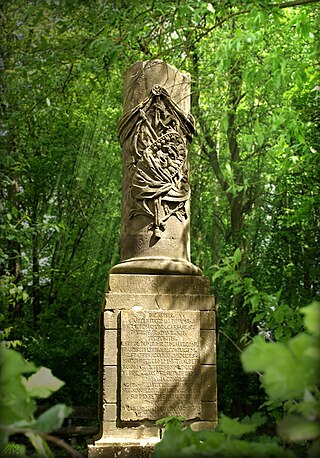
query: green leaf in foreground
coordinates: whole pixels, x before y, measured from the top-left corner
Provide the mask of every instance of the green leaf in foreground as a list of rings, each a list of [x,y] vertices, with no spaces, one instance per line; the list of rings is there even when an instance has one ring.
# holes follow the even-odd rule
[[[0,381],[1,385],[12,381],[16,377],[22,374],[28,373],[36,371],[36,366],[32,363],[26,361],[19,353],[14,350],[1,346],[0,351],[0,366],[1,370],[0,375]]]
[[[182,416],[170,416],[163,418],[156,421],[156,425],[165,427],[166,429],[171,428],[180,428],[182,425],[186,420],[186,418]]]
[[[26,362],[20,354],[14,350],[1,347],[0,352],[0,423],[7,425],[31,417],[36,408],[36,404],[34,400],[29,397],[24,384],[22,374],[33,372],[37,369],[34,364]]]
[[[15,443],[16,442],[7,442],[6,444],[1,451],[1,457],[5,458],[20,457],[20,456],[24,458],[26,457],[26,448],[24,445]]]
[[[30,396],[34,397],[45,398],[49,397],[51,394],[61,388],[65,384],[61,380],[54,376],[53,375],[50,369],[43,367],[42,366],[39,370],[25,381],[25,385]]]
[[[314,338],[305,334],[301,334],[290,340],[288,345],[279,342],[275,343],[265,342],[261,336],[255,337],[252,344],[248,346],[241,356],[243,367],[245,371],[250,372],[258,371],[263,373],[261,380],[264,387],[269,397],[273,400],[287,400],[293,398],[298,398],[302,399],[305,390],[310,388],[317,383],[318,375],[316,365],[317,355],[317,350],[311,351],[314,347]]]
[[[301,417],[292,415],[287,417],[282,420],[278,427],[278,433],[285,441],[294,442],[310,440],[314,440],[320,437],[320,421],[316,421]]]
[[[222,414],[219,423],[219,430],[221,431],[228,436],[240,437],[246,434],[255,432],[257,428],[258,424],[252,423],[243,423],[239,421],[236,419],[232,419]]]
[[[26,433],[26,435],[29,439],[35,449],[37,453],[37,456],[41,458],[54,458],[54,456],[45,440],[39,435],[32,432],[28,433]]]
[[[315,335],[319,337],[320,335],[320,303],[316,301],[314,301],[309,305],[300,309],[300,311],[304,316],[304,325],[307,330]]]
[[[63,404],[57,404],[49,409],[38,417],[36,421],[31,427],[36,430],[47,433],[54,431],[61,427],[64,420],[67,416],[71,413],[72,409]]]
[[[240,248],[237,248],[235,251],[233,256],[234,260],[234,261],[236,265],[239,264],[242,258],[242,254]]]

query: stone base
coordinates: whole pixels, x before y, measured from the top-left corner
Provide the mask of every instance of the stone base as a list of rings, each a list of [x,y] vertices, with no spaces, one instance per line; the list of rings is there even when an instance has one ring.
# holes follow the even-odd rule
[[[152,457],[154,445],[160,440],[161,432],[155,424],[156,420],[172,415],[183,416],[193,430],[214,429],[217,423],[216,358],[214,298],[209,294],[209,281],[201,275],[132,274],[112,272],[109,276],[108,292],[101,318],[100,403],[100,434],[88,448],[88,457]]]
[[[88,445],[88,458],[99,458],[97,457],[112,458],[116,457],[119,458],[151,458],[154,450],[154,446],[160,441],[158,440],[153,442],[149,440],[129,441],[131,442],[121,441],[121,438],[118,442],[114,441],[106,441],[100,440],[94,443]]]
[[[174,259],[167,257],[154,256],[156,257],[137,257],[130,259],[128,259],[114,266],[109,273],[114,274],[139,274],[180,275],[186,275],[201,276],[202,272],[199,268],[190,262],[184,259]]]

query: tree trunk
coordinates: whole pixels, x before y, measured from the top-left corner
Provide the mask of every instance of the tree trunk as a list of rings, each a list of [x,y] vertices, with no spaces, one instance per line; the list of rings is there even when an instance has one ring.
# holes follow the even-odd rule
[[[8,265],[8,269],[11,276],[14,277],[14,283],[19,284],[21,277],[21,246],[18,240],[12,239],[14,240],[8,240],[7,244],[7,248],[9,257]],[[14,224],[14,221],[18,222],[19,206],[19,177],[16,173],[11,183],[7,188],[8,196],[9,208],[12,209],[13,217],[12,223]],[[14,303],[10,303],[9,310],[9,316],[12,321],[23,316],[23,302],[20,298]]]
[[[194,115],[199,123],[203,137],[201,146],[204,153],[208,158],[218,182],[226,196],[229,203],[230,219],[230,228],[229,240],[234,250],[241,248],[243,261],[239,264],[237,268],[243,270],[243,267],[246,263],[247,247],[242,233],[246,214],[250,207],[246,201],[244,186],[243,166],[241,162],[240,151],[237,137],[238,133],[237,120],[237,110],[240,102],[243,97],[242,90],[242,76],[241,61],[231,60],[229,67],[228,78],[227,115],[228,122],[227,133],[227,138],[229,153],[229,161],[232,173],[232,183],[227,181],[222,171],[215,139],[200,108],[199,99],[200,90],[199,83],[198,55],[194,47],[189,54],[193,65],[192,107]],[[244,307],[244,297],[240,294],[234,296],[233,301],[237,314],[238,345],[242,347],[241,337],[248,331],[249,323],[248,311]]]
[[[40,241],[40,235],[38,225],[38,212],[39,198],[37,192],[34,197],[33,207],[33,214],[32,223],[34,230],[32,242],[32,287],[33,309],[34,323],[36,326],[38,319],[39,315],[41,312],[40,287],[40,264],[39,259],[40,253],[40,249],[39,245]]]

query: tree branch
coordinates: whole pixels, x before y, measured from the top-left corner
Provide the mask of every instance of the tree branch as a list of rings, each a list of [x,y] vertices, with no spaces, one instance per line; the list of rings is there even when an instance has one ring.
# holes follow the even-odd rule
[[[320,3],[320,0],[293,0],[293,1],[282,3],[271,3],[268,5],[266,5],[265,9],[270,8],[277,8],[282,9],[290,7],[298,6],[302,6],[307,4],[316,3]],[[197,41],[201,40],[201,39],[207,35],[213,30],[218,27],[222,25],[229,20],[235,17],[243,14],[247,14],[251,11],[250,9],[246,9],[246,10],[239,11],[231,14],[222,19],[206,30],[201,34],[197,36]]]
[[[228,183],[224,179],[220,166],[217,151],[215,143],[212,137],[209,132],[209,130],[205,121],[201,115],[199,114],[197,118],[198,121],[205,140],[210,149],[210,151],[206,148],[204,144],[200,141],[201,148],[208,159],[213,169],[217,179],[222,189],[226,192],[229,187]],[[228,199],[230,197],[227,192]]]
[[[315,3],[320,3],[320,0],[296,0],[292,1],[278,4],[272,4],[268,5],[271,7],[275,7],[283,9],[284,8],[296,6],[301,6],[306,4]]]

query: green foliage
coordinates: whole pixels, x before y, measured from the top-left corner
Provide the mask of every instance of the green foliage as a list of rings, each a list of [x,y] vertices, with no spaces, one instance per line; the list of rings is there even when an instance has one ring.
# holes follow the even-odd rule
[[[260,336],[253,338],[253,344],[248,347],[241,357],[245,371],[256,371],[263,372],[262,383],[268,395],[271,399],[284,401],[296,397],[300,399],[304,394],[305,389],[309,389],[317,383],[317,359],[316,352],[318,343],[314,337],[305,334],[301,334],[289,340],[288,343],[268,343]]]
[[[1,345],[0,352],[0,442],[1,456],[10,454],[10,450],[14,450],[14,453],[19,455],[24,456],[26,451],[24,446],[13,443],[9,441],[10,436],[22,433],[29,439],[37,452],[37,456],[46,457],[51,457],[53,456],[42,434],[54,431],[61,426],[66,416],[71,412],[70,408],[63,404],[56,405],[48,410],[37,418],[34,415],[37,407],[36,399],[43,399],[48,398],[51,394],[60,389],[64,383],[53,375],[49,369],[42,367],[38,369],[33,363],[28,362],[16,351]],[[24,374],[33,374],[28,377]]]
[[[0,309],[2,313],[2,317],[4,318],[4,314],[8,309],[21,301],[24,303],[28,303],[29,296],[22,285],[17,285],[13,276],[7,272],[2,276],[0,278]]]
[[[290,401],[290,415],[285,416],[278,424],[278,433],[280,437],[272,438],[259,434],[258,428],[266,423],[267,418],[258,413],[242,419],[233,419],[221,414],[217,431],[192,431],[192,426],[182,429],[182,419],[170,417],[158,421],[157,424],[171,426],[166,428],[162,441],[155,447],[154,458],[168,458],[172,456],[183,457],[203,457],[207,456],[228,457],[292,457],[296,456],[292,450],[283,447],[280,442],[280,438],[287,442],[293,442],[312,441],[309,456],[316,457],[319,450],[320,427],[319,368],[320,353],[319,338],[320,304],[315,302],[300,310],[305,316],[304,321],[306,332],[288,340],[285,344],[279,343],[266,343],[261,336],[256,337],[242,354],[241,359],[245,370],[252,372],[262,371],[261,380],[270,401]]]
[[[300,311],[304,316],[304,325],[307,331],[312,334],[317,338],[319,338],[320,334],[320,310],[319,303],[315,301],[312,304],[306,307],[300,309]]]
[[[163,438],[160,443],[156,445],[154,453],[154,458],[185,457],[208,457],[212,456],[223,457],[294,457],[294,455],[290,450],[285,450],[275,441],[270,440],[268,441],[263,437],[251,441],[241,438],[256,432],[257,428],[263,424],[267,420],[257,413],[250,417],[246,417],[241,421],[222,415],[219,424],[219,428],[215,431],[194,431],[189,426],[185,429],[181,429],[178,424],[165,430]]]
[[[320,361],[320,345],[319,336],[320,314],[320,303],[314,302],[300,311],[305,315],[304,320],[306,332],[298,335],[284,343],[267,343],[258,335],[241,356],[242,363],[246,371],[262,371],[261,381],[271,401],[290,401],[289,406],[290,412],[297,412],[298,414],[285,417],[279,424],[278,430],[281,437],[285,440],[292,442],[296,442],[304,440],[315,440],[320,438],[320,397],[319,393],[320,379],[319,365]]]
[[[301,329],[302,325],[302,321],[299,313],[297,307],[293,308],[282,302],[281,297],[281,291],[276,292],[276,294],[270,294],[266,292],[257,290],[252,277],[244,277],[239,267],[242,259],[241,251],[238,247],[233,256],[222,259],[216,267],[216,271],[212,277],[213,283],[219,280],[235,295],[241,294],[244,300],[243,307],[247,307],[250,314],[255,315],[252,320],[252,324],[258,323],[260,332],[264,334],[269,340],[277,340],[297,334]],[[241,336],[245,339],[248,336]]]
[[[1,186],[0,219],[0,297],[3,333],[12,346],[21,342],[21,352],[39,365],[47,365],[67,383],[54,397],[57,401],[93,405],[97,402],[98,344],[98,322],[108,269],[118,262],[121,202],[121,155],[117,135],[117,124],[122,112],[122,76],[127,66],[138,60],[162,59],[191,74],[192,86],[192,112],[196,120],[197,134],[191,146],[191,245],[193,262],[211,277],[213,265],[220,265],[212,288],[219,308],[220,342],[218,360],[220,383],[220,403],[226,413],[237,411],[236,416],[252,413],[261,400],[261,393],[253,377],[244,375],[240,369],[236,347],[242,348],[257,331],[276,341],[290,338],[302,330],[298,308],[316,298],[319,291],[319,147],[319,84],[316,68],[319,34],[318,3],[282,7],[266,0],[220,1],[191,0],[125,1],[43,0],[31,2],[14,0],[4,3],[1,16],[3,35],[0,174]]]
[[[186,421],[186,418],[181,416],[170,416],[158,420],[156,421],[156,425],[167,429],[180,427],[182,423]]]

